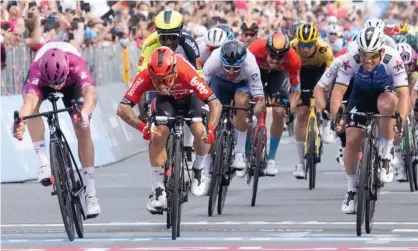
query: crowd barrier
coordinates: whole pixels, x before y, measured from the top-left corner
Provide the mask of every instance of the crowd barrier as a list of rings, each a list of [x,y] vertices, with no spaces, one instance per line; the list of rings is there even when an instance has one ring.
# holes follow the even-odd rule
[[[95,151],[95,166],[106,165],[125,158],[138,152],[148,150],[148,143],[143,140],[139,132],[122,121],[116,114],[116,109],[128,86],[122,82],[122,74],[126,69],[122,64],[121,53],[123,49],[118,45],[110,47],[96,48],[88,48],[82,52],[88,63],[89,68],[95,80],[98,96],[98,103],[91,120],[91,130]],[[28,131],[26,130],[22,141],[18,141],[12,137],[11,128],[13,121],[13,112],[19,109],[23,103],[20,93],[23,81],[26,75],[30,61],[29,51],[25,48],[7,49],[7,69],[1,72],[1,107],[0,111],[1,121],[1,182],[19,182],[36,179],[39,162],[34,150]],[[72,151],[78,161],[77,139],[73,130],[70,116],[66,113],[60,113],[59,118],[61,127],[68,141]],[[136,65],[140,53],[136,47],[127,48],[130,61],[129,78],[133,78],[136,71]],[[52,105],[46,100],[40,108],[40,112],[52,110]],[[49,143],[49,134],[47,125],[45,120],[45,140]],[[59,107],[63,108],[63,102],[59,101]]]

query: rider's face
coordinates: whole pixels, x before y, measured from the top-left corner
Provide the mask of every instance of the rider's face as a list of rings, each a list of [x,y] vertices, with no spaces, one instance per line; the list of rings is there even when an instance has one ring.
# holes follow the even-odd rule
[[[360,56],[361,63],[363,67],[366,72],[371,72],[380,64],[381,58],[381,52],[365,53],[367,52],[359,52]]]
[[[64,87],[65,83],[66,82],[63,83],[59,85],[50,85],[48,86],[55,90],[60,90]]]

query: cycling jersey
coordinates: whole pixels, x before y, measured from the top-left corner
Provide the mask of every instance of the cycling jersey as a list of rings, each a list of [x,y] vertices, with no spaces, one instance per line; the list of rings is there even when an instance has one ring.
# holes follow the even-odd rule
[[[397,51],[388,46],[384,46],[384,54],[380,65],[372,72],[365,72],[360,61],[360,56],[357,50],[350,51],[348,54],[348,59],[343,62],[339,70],[336,82],[342,85],[348,86],[352,77],[355,77],[354,85],[364,90],[377,90],[388,86],[392,86],[396,88],[409,86],[404,65],[402,59]]]
[[[216,98],[211,89],[207,85],[201,78],[191,64],[186,61],[182,56],[176,54],[177,60],[177,76],[171,89],[169,96],[171,96],[175,99],[180,99],[186,97],[190,95],[194,92],[195,94],[201,101],[208,102]],[[150,74],[147,68],[146,68],[137,75],[131,86],[127,91],[121,103],[126,104],[133,106],[139,102],[141,98],[142,94],[148,91],[156,91],[152,83],[150,78]]]
[[[23,87],[22,93],[25,94],[30,93],[40,97],[47,98],[43,96],[42,88],[46,87],[50,87],[48,83],[42,80],[39,64],[42,57],[48,50],[57,48],[65,52],[68,58],[70,70],[64,86],[65,87],[73,85],[77,85],[81,89],[94,85],[94,81],[89,72],[86,61],[81,55],[79,51],[72,45],[70,43],[58,41],[50,41],[43,45],[38,51],[33,61],[30,66],[28,76]]]
[[[270,71],[283,71],[289,73],[290,85],[294,87],[298,86],[300,82],[300,77],[299,77],[301,66],[301,61],[295,50],[291,47],[284,57],[284,62],[279,68],[275,69],[270,68],[267,62],[267,55],[268,53],[266,49],[266,39],[260,38],[252,42],[248,49],[255,57],[256,61],[258,65],[261,70]]]
[[[207,50],[207,46],[205,42],[203,41],[202,41],[198,44],[200,55],[200,59],[202,64],[206,64],[205,63],[209,57],[211,53]]]
[[[416,77],[418,74],[418,54],[414,49],[412,52],[413,55],[411,55],[411,62],[407,65],[406,66],[405,64],[407,73],[414,77]]]
[[[396,49],[396,44],[394,40],[394,39],[389,36],[385,34],[384,36],[384,40],[385,44],[386,45],[392,48]]]
[[[339,38],[338,37],[334,43],[331,43],[328,38],[324,40],[330,45],[330,46],[334,54],[340,51],[343,47],[344,43],[343,39]]]
[[[199,70],[202,68],[200,60],[200,53],[196,42],[187,32],[182,32],[180,39],[179,44],[175,52],[177,54],[184,56],[190,63],[195,69]],[[148,62],[151,55],[153,51],[157,48],[161,46],[159,39],[158,33],[154,32],[145,39],[142,45],[140,61],[139,62],[138,72],[139,72],[147,68]]]
[[[331,65],[333,58],[333,53],[329,45],[321,39],[316,40],[316,50],[313,55],[309,56],[311,57],[306,58],[301,55],[300,49],[298,45],[299,41],[298,42],[297,38],[291,41],[291,45],[295,50],[299,56],[302,62],[302,68],[308,67],[311,68],[316,67],[321,68],[324,66],[328,67]]]
[[[238,75],[235,79],[231,80],[226,80],[223,68],[223,64],[220,56],[221,48],[217,48],[219,49],[214,50],[211,55],[206,62],[203,69],[205,82],[211,84],[212,77],[217,77],[226,81],[223,82],[229,82],[232,84],[243,84],[247,85],[250,89],[253,97],[259,96],[264,97],[263,87],[260,76],[260,70],[258,66],[254,55],[247,49],[247,56],[244,62]]]

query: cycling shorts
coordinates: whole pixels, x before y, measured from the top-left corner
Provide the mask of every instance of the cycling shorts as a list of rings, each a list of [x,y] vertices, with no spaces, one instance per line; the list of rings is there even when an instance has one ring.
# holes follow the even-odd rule
[[[377,106],[379,96],[383,93],[390,92],[396,95],[392,86],[393,85],[389,85],[383,88],[375,90],[364,90],[357,86],[354,86],[352,92],[351,96],[349,100],[349,103],[347,111],[352,111],[372,113],[379,113]],[[356,115],[347,114],[346,128],[351,127],[355,127],[359,128],[366,129],[366,124],[367,120],[365,117]]]
[[[269,71],[261,70],[261,78],[264,85],[264,91],[265,95],[269,97],[271,100],[275,100],[282,104],[287,104],[289,99],[289,92],[290,88],[289,81],[289,76],[288,72],[276,71]]]
[[[305,106],[309,107],[310,103],[310,98],[311,98],[313,94],[313,90],[321,78],[326,69],[326,65],[324,64],[323,66],[319,67],[302,67],[300,72],[301,84],[301,90],[305,90],[301,92],[301,97],[300,95],[301,101],[300,106]]]
[[[193,93],[188,96],[179,99],[175,99],[174,97],[166,95],[162,95],[158,94],[156,96],[155,107],[155,116],[163,116],[174,117],[178,115],[181,115],[188,118],[203,118],[201,117],[206,116],[209,109],[207,105],[203,102]],[[156,122],[156,125],[164,125],[169,127],[170,129],[174,127],[175,121],[171,120],[167,122],[163,121],[159,122]],[[186,122],[189,127],[194,122],[190,121]]]
[[[246,82],[240,83],[234,83],[232,82],[216,76],[212,78],[210,84],[209,82],[209,87],[211,88],[213,92],[220,101],[222,105],[229,105],[233,99],[236,92],[241,92],[249,94],[251,97],[251,90],[247,83]]]

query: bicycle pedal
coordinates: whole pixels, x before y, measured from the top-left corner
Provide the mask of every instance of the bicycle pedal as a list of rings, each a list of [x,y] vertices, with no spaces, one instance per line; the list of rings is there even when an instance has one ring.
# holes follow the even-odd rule
[[[163,215],[163,210],[157,210],[155,211],[148,211],[153,215]]]
[[[56,191],[52,191],[51,194],[51,196],[53,196],[57,195],[57,192]]]
[[[91,219],[95,218],[100,214],[94,214],[90,215],[87,215],[86,219]]]

